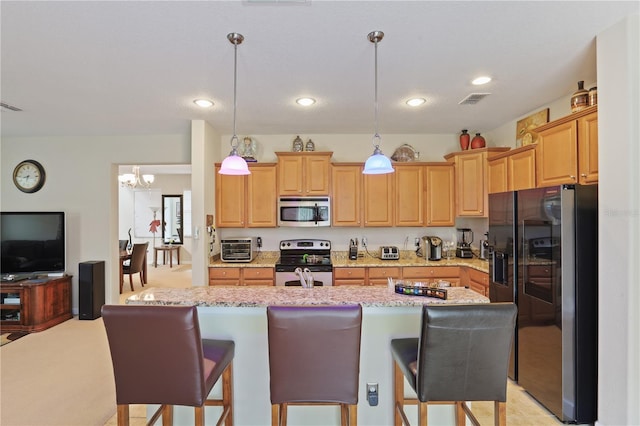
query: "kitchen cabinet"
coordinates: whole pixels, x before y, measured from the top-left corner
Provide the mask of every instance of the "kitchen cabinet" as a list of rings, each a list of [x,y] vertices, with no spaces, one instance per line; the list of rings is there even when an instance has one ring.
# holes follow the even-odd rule
[[[365,227],[389,227],[393,226],[394,199],[393,195],[394,177],[394,173],[388,174],[371,174],[363,175],[363,223]]]
[[[592,184],[598,182],[598,133],[597,106],[594,106],[546,124],[535,129],[539,136],[537,146],[536,162],[537,182],[537,187],[545,187],[563,184]]]
[[[245,286],[274,286],[274,268],[268,267],[254,267],[244,268],[240,267],[236,268],[232,267],[209,267],[209,286],[220,285]]]
[[[388,282],[387,278],[390,277],[396,279],[401,277],[401,267],[335,267],[333,273],[334,285],[387,285]]]
[[[393,174],[395,181],[395,204],[394,225],[400,227],[404,226],[415,227],[425,225],[425,205],[424,198],[425,176],[425,167],[421,164],[399,164],[394,164],[395,170]]]
[[[331,172],[332,202],[331,206],[332,220],[332,226],[337,227],[358,227],[362,225],[362,221],[363,213],[361,208],[362,186],[363,177],[362,173],[363,163],[334,163],[331,167]]]
[[[528,145],[523,147],[498,154],[487,160],[488,176],[488,193],[494,193],[536,188],[536,170],[535,166],[536,154],[536,145]]]
[[[460,275],[461,271],[461,267],[443,266],[438,266],[434,267],[430,266],[411,266],[411,267],[402,267],[402,278],[408,280],[419,282],[432,283],[441,280],[450,282],[451,286],[459,286],[461,281]]]
[[[510,148],[484,148],[452,153],[445,156],[446,161],[454,163],[455,171],[456,207],[456,215],[462,217],[487,217],[488,213],[487,209],[488,201],[488,181],[487,160],[500,153],[511,149]]]
[[[449,163],[428,163],[425,168],[425,185],[426,227],[434,227],[455,226],[455,189],[454,166]]]
[[[252,174],[239,176],[218,174],[220,164],[215,164],[216,211],[216,227],[242,228],[247,227],[277,227],[277,197],[275,189],[277,180],[276,175],[276,165],[272,163],[249,164],[249,168]]]
[[[489,297],[489,282],[488,273],[483,272],[472,268],[467,267],[463,276],[463,284],[473,290],[485,296]]]
[[[401,276],[401,267],[369,267],[368,270],[368,276],[367,285],[388,285],[388,278],[390,277],[396,279]]]
[[[279,195],[284,196],[305,196],[328,195],[330,191],[330,160],[333,152],[317,152],[313,151],[300,153],[296,152],[276,152],[278,159],[278,181]]]
[[[338,286],[341,285],[366,285],[366,267],[336,267],[333,271],[334,285]]]

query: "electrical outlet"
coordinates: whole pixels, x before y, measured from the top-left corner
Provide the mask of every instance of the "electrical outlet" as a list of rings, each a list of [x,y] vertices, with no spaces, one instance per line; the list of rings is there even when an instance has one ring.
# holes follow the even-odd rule
[[[261,237],[257,237],[257,247],[260,248],[262,247],[262,239]]]
[[[414,242],[415,246],[418,247],[419,247],[420,243],[420,239],[417,237],[415,237]]]
[[[378,404],[378,383],[367,383],[367,399],[370,406],[377,406]]]
[[[367,238],[364,236],[361,237],[361,242],[363,247],[367,247]]]

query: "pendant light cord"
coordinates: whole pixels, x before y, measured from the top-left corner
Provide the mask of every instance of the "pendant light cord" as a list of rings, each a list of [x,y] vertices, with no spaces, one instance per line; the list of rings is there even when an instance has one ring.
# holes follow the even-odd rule
[[[384,37],[384,33],[380,31],[373,31],[368,36],[369,40],[374,43],[374,122],[374,129],[375,131],[372,139],[372,143],[375,148],[375,151],[379,151],[379,147],[382,139],[379,133],[378,120],[379,113],[378,100],[378,42]]]
[[[237,98],[237,48],[238,43],[234,41],[234,79],[233,94],[234,98],[233,111],[233,135],[231,141],[232,149],[236,150],[238,143],[238,139],[236,131],[236,120]],[[236,143],[234,146],[234,139]]]

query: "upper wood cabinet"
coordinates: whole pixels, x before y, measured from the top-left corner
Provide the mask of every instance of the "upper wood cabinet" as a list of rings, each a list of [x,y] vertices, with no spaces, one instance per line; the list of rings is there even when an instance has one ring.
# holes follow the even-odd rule
[[[395,226],[399,226],[416,227],[425,225],[425,194],[424,190],[425,184],[425,167],[421,164],[402,163],[402,164],[394,163],[395,171],[393,174],[395,181],[395,211],[394,222]]]
[[[332,199],[331,208],[332,226],[339,227],[358,227],[362,225],[362,220],[363,214],[361,206],[363,176],[362,173],[363,165],[360,163],[335,163],[331,165],[331,175]]]
[[[330,190],[330,160],[333,152],[276,152],[278,159],[278,173],[279,195],[288,196],[305,196],[328,195]]]
[[[430,227],[455,226],[455,208],[454,165],[450,163],[428,163],[425,169],[425,186],[426,226]]]
[[[576,183],[585,184],[596,183],[598,179],[598,151],[597,106],[594,106],[546,124],[535,129],[539,136],[536,157],[537,185],[539,187]]]
[[[237,228],[248,227],[276,227],[277,221],[276,165],[272,163],[256,163],[248,165],[252,174],[238,176],[218,174],[220,166],[218,162],[215,166],[216,210],[216,226]]]
[[[394,172],[387,174],[369,174],[363,175],[363,193],[362,197],[363,203],[363,225],[366,227],[388,227],[393,226],[394,214],[394,194],[393,190],[394,184]]]
[[[487,164],[488,170],[488,193],[493,193],[536,188],[535,151],[537,145],[529,145],[498,154],[488,160]]]
[[[487,217],[488,193],[488,173],[487,160],[500,153],[508,150],[511,148],[483,148],[452,153],[445,156],[446,160],[454,163],[455,167],[456,211],[456,216],[483,217]]]
[[[393,226],[394,210],[394,174],[366,175],[362,174],[363,163],[333,163],[331,167],[332,172],[332,226],[365,226],[376,227]]]

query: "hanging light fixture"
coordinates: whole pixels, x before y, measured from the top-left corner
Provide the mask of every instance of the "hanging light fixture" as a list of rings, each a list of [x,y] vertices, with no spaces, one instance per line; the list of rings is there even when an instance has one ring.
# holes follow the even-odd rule
[[[122,187],[126,187],[130,189],[136,188],[138,186],[143,186],[147,189],[154,181],[154,175],[150,174],[143,174],[141,180],[140,170],[140,166],[133,166],[133,173],[126,173],[118,176],[118,179]]]
[[[240,33],[228,33],[227,38],[234,46],[234,93],[233,116],[233,135],[230,142],[232,149],[228,157],[225,158],[222,163],[218,173],[225,175],[246,175],[250,174],[247,163],[242,157],[238,155],[237,148],[239,144],[239,140],[236,131],[237,85],[237,46],[243,42],[244,38]]]
[[[378,109],[377,58],[377,46],[384,36],[383,31],[373,31],[368,34],[368,38],[370,42],[374,43],[375,49],[375,100],[374,104],[375,116],[375,132],[373,136],[372,144],[374,145],[374,152],[367,160],[364,167],[363,174],[385,174],[394,172],[390,159],[383,154],[379,147],[382,139],[378,132]]]

